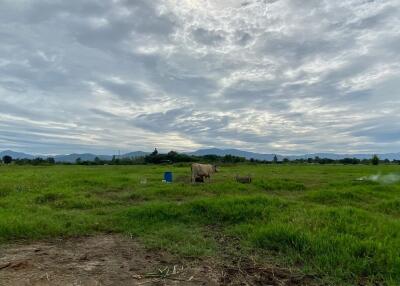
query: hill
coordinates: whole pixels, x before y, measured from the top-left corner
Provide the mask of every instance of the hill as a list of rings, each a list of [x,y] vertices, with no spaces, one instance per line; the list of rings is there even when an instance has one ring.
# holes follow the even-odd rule
[[[216,155],[220,156],[231,155],[241,157],[248,159],[254,158],[252,159],[272,161],[275,155],[275,154],[268,154],[245,151],[237,149],[228,149],[210,148],[208,149],[200,149],[196,151],[187,153],[185,154],[198,156],[211,155]],[[369,159],[374,155],[372,154],[346,154],[324,153],[309,153],[311,154],[297,155],[286,155],[276,154],[277,158],[281,161],[285,158],[292,160],[313,158],[317,157],[338,160],[346,158]],[[74,163],[79,157],[83,161],[94,161],[96,157],[100,158],[102,160],[111,160],[114,155],[101,155],[90,153],[72,153],[74,154],[56,155],[54,157],[57,162],[65,162]],[[33,159],[39,157],[45,158],[49,156],[39,155],[33,155],[25,153],[8,150],[0,152],[0,157],[8,155],[15,159]],[[132,158],[141,157],[149,154],[149,152],[137,151],[121,154],[118,158]],[[394,160],[400,160],[400,152],[398,153],[394,153],[378,154],[378,157],[383,160],[385,159]]]
[[[272,161],[275,155],[275,154],[267,154],[244,151],[236,149],[225,149],[212,148],[208,149],[201,149],[187,154],[200,156],[209,155],[216,155],[220,156],[231,155],[242,157],[249,159],[253,158],[259,160],[263,160]],[[278,160],[282,160],[285,158],[292,160],[313,158],[317,157],[338,160],[346,158],[369,159],[374,155],[372,154],[346,154],[324,153],[310,153],[312,154],[296,155],[284,155],[276,154],[278,159]],[[385,154],[378,154],[379,159],[400,160],[400,153],[389,153]]]
[[[0,158],[2,158],[4,156],[10,156],[15,159],[33,159],[38,156],[34,156],[29,154],[19,152],[15,152],[10,150],[7,150],[0,152]]]

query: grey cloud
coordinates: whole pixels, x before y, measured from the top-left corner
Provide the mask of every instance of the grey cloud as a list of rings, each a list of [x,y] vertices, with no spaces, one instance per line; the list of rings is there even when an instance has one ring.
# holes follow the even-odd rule
[[[260,108],[265,110],[267,106],[276,106],[275,100],[272,97],[276,95],[276,91],[273,87],[267,88],[254,89],[238,88],[233,87],[224,91],[223,98],[219,99],[218,105],[225,106],[228,108],[239,108],[243,106],[251,107],[255,109]]]
[[[109,112],[95,108],[91,108],[90,111],[96,115],[102,118],[111,119],[121,119],[120,117],[113,114]]]
[[[203,28],[198,28],[193,31],[193,35],[196,41],[205,45],[218,45],[222,44],[225,40],[225,38],[222,32],[220,31],[213,31],[207,30]]]
[[[27,108],[17,106],[19,105],[9,103],[7,102],[1,102],[0,107],[0,113],[5,114],[13,115],[18,117],[23,116],[26,118],[33,120],[38,120],[42,119],[43,120],[48,119],[50,118],[43,114],[40,114],[36,108],[34,110]],[[16,91],[19,92],[19,90]]]
[[[184,132],[193,135],[208,133],[210,129],[214,131],[225,127],[229,120],[229,116],[218,116],[210,114],[200,113],[196,114],[194,110],[188,109],[173,109],[165,112],[146,114],[142,114],[133,119],[132,123],[137,126],[156,132],[168,131],[171,132]]]
[[[367,17],[359,19],[353,23],[352,23],[347,27],[350,29],[370,29],[375,28],[381,26],[385,26],[388,24],[388,20],[395,20],[398,15],[399,11],[398,7],[394,6],[390,6],[376,12],[375,14],[367,16]]]
[[[205,77],[192,76],[180,75],[168,75],[158,77],[157,82],[162,89],[168,92],[173,93],[177,95],[198,96],[203,97],[209,94],[217,88],[214,80],[211,80]]]
[[[250,43],[250,42],[253,38],[252,37],[249,33],[240,31],[237,31],[235,35],[235,40],[239,45],[243,45],[244,46]]]
[[[156,8],[155,6],[157,2],[153,2],[144,0],[127,0],[123,2],[127,8],[134,12],[132,16],[137,18],[131,20],[135,31],[148,34],[149,33],[154,33],[162,35],[172,33],[176,24],[174,18],[172,14],[160,14],[156,12]]]
[[[196,6],[194,1],[184,1],[177,7],[169,1],[122,0],[118,1],[44,1],[18,1],[4,0],[0,5],[0,149],[15,149],[47,153],[56,152],[101,150],[111,152],[112,146],[128,150],[134,148],[150,149],[161,142],[166,149],[188,150],[204,146],[248,148],[262,152],[285,152],[354,151],[383,152],[398,151],[399,131],[397,114],[400,113],[398,96],[400,72],[400,22],[397,16],[400,6],[397,0],[371,1],[266,1],[209,1],[209,7]]]
[[[317,55],[330,54],[338,52],[346,47],[344,45],[340,45],[337,43],[338,39],[334,39],[328,40],[323,38],[311,37],[305,37],[302,35],[295,34],[291,35],[284,35],[274,32],[265,34],[263,43],[260,49],[265,54],[274,56],[288,63],[289,66],[295,66],[313,58]]]
[[[392,142],[390,141],[399,142],[400,140],[400,126],[391,126],[389,127],[385,125],[376,125],[371,128],[363,131],[353,132],[354,137],[355,136],[365,137],[369,137],[372,139],[376,142]]]
[[[1,86],[7,90],[12,91],[10,92],[15,92],[22,93],[26,92],[26,88],[24,84],[23,83],[19,83],[15,81],[11,80],[0,80],[0,86]]]
[[[378,116],[374,118],[366,120],[363,122],[356,125],[351,128],[351,133],[353,136],[364,137],[368,138],[376,142],[382,143],[389,142],[400,142],[400,118],[397,114],[389,117],[384,115]]]
[[[140,100],[141,99],[145,96],[145,92],[133,84],[127,83],[122,83],[106,80],[102,82],[99,84],[111,92],[119,96],[124,99],[136,100]]]
[[[66,2],[61,0],[47,1],[34,1],[36,2],[6,0],[2,5],[5,8],[1,10],[0,14],[5,21],[13,22],[13,21],[17,20],[18,24],[23,23],[35,24],[40,25],[64,14],[78,14],[88,16],[103,14],[110,9],[110,5],[106,4],[107,2],[91,0],[85,1],[78,1],[74,0]]]

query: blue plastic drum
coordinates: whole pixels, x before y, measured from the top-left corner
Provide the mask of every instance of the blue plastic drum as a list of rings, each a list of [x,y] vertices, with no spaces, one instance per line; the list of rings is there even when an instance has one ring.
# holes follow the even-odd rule
[[[167,182],[171,183],[173,181],[173,177],[172,172],[165,172],[164,175],[164,180]]]

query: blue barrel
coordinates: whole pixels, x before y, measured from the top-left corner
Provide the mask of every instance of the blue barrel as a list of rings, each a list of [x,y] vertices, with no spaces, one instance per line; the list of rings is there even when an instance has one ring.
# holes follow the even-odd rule
[[[173,177],[172,172],[165,172],[164,175],[164,180],[167,182],[171,183],[173,181]]]

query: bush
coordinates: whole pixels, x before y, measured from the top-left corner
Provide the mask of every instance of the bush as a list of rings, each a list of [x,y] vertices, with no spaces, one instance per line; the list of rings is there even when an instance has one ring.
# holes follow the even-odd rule
[[[374,155],[372,159],[372,164],[374,165],[378,165],[379,163],[379,157],[376,155]]]
[[[3,156],[2,160],[4,163],[5,164],[10,164],[12,161],[13,160],[11,156],[5,155],[7,156]]]

